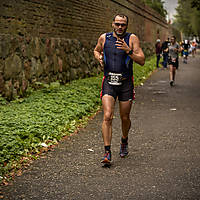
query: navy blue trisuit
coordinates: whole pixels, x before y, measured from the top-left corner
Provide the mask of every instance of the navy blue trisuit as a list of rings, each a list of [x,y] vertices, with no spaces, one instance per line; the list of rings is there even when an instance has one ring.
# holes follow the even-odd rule
[[[133,61],[125,51],[116,47],[116,44],[117,38],[113,36],[113,32],[109,32],[111,33],[106,33],[104,46],[103,50],[104,56],[104,75],[102,83],[101,99],[104,95],[109,95],[113,97],[116,101],[117,97],[119,101],[130,101],[135,99],[134,81],[133,74]],[[119,85],[114,85],[110,83],[110,75],[114,74],[120,75],[120,80],[121,80]],[[127,44],[129,47],[129,40],[131,33],[126,33],[124,37],[123,38],[124,40]]]

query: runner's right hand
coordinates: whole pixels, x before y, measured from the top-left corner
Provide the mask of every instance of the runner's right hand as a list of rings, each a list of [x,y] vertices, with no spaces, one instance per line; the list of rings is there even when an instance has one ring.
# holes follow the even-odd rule
[[[102,52],[99,57],[99,62],[103,70],[104,66],[103,53],[104,52]]]

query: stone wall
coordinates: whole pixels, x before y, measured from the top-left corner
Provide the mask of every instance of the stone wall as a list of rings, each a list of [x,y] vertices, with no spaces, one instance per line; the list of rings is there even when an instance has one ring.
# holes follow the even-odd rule
[[[1,93],[9,99],[13,99],[17,96],[23,96],[25,92],[29,85],[33,85],[37,82],[49,83],[54,82],[58,80],[62,83],[65,83],[75,79],[82,78],[89,76],[95,75],[100,72],[99,66],[93,56],[93,49],[88,49],[81,44],[77,39],[70,39],[48,38],[42,39],[38,37],[13,37],[9,35],[0,35],[0,53],[1,57],[0,62],[0,89]]]
[[[129,28],[128,30],[138,35],[142,41],[155,42],[158,33],[162,38],[167,32],[168,26],[164,18],[159,15],[151,9],[141,4],[139,0],[1,0],[0,5],[0,17],[1,21],[0,26],[0,33],[14,34],[23,36],[30,33],[33,36],[46,37],[79,39],[86,44],[90,40],[95,41],[100,34],[111,30],[111,24],[113,16],[118,12],[123,13],[128,15],[130,19]]]
[[[113,16],[117,13],[123,13],[129,16],[129,26],[128,31],[136,34],[140,39],[142,48],[147,56],[153,53],[155,40],[159,37],[162,41],[168,34],[168,25],[165,20],[161,16],[142,4],[137,0],[1,0],[0,5],[0,92],[9,99],[19,95],[23,96],[27,87],[35,82],[44,82],[48,83],[58,80],[64,83],[77,78],[93,75],[99,73],[100,69],[93,57],[93,49],[101,33],[112,31],[111,26]]]

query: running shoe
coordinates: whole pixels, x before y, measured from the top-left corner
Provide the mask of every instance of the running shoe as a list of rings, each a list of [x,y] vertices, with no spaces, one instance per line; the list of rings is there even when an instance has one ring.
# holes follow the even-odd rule
[[[170,86],[173,86],[174,85],[174,81],[170,81]]]
[[[105,152],[104,156],[101,162],[102,163],[109,164],[111,161],[111,152]]]
[[[120,146],[120,157],[123,158],[127,156],[128,154],[128,143],[121,143]]]

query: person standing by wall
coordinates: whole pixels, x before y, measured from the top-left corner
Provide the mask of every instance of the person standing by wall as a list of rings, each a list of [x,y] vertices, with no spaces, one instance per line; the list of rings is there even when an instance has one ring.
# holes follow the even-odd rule
[[[157,39],[155,46],[155,50],[157,59],[156,63],[156,67],[159,68],[159,63],[162,51],[161,46],[160,39]]]
[[[139,40],[137,36],[131,33],[127,33],[128,23],[128,17],[123,14],[118,14],[114,16],[112,24],[113,32],[107,33],[102,34],[99,38],[96,46],[94,50],[94,55],[101,65],[104,71],[104,78],[103,78],[101,95],[104,115],[103,117],[102,130],[102,134],[104,143],[105,153],[103,158],[102,163],[106,164],[111,162],[111,150],[112,128],[112,122],[114,113],[114,109],[117,98],[118,98],[119,102],[120,115],[122,128],[122,134],[120,146],[120,156],[124,157],[128,155],[128,134],[131,126],[130,113],[134,96],[133,69],[133,61],[143,66],[145,62],[145,57],[141,48],[140,47]]]
[[[171,39],[171,44],[169,46],[169,60],[168,62],[170,70],[170,86],[173,86],[174,84],[176,72],[176,70],[178,67],[178,55],[181,50],[179,45],[176,41],[176,37],[174,36],[172,36]]]

